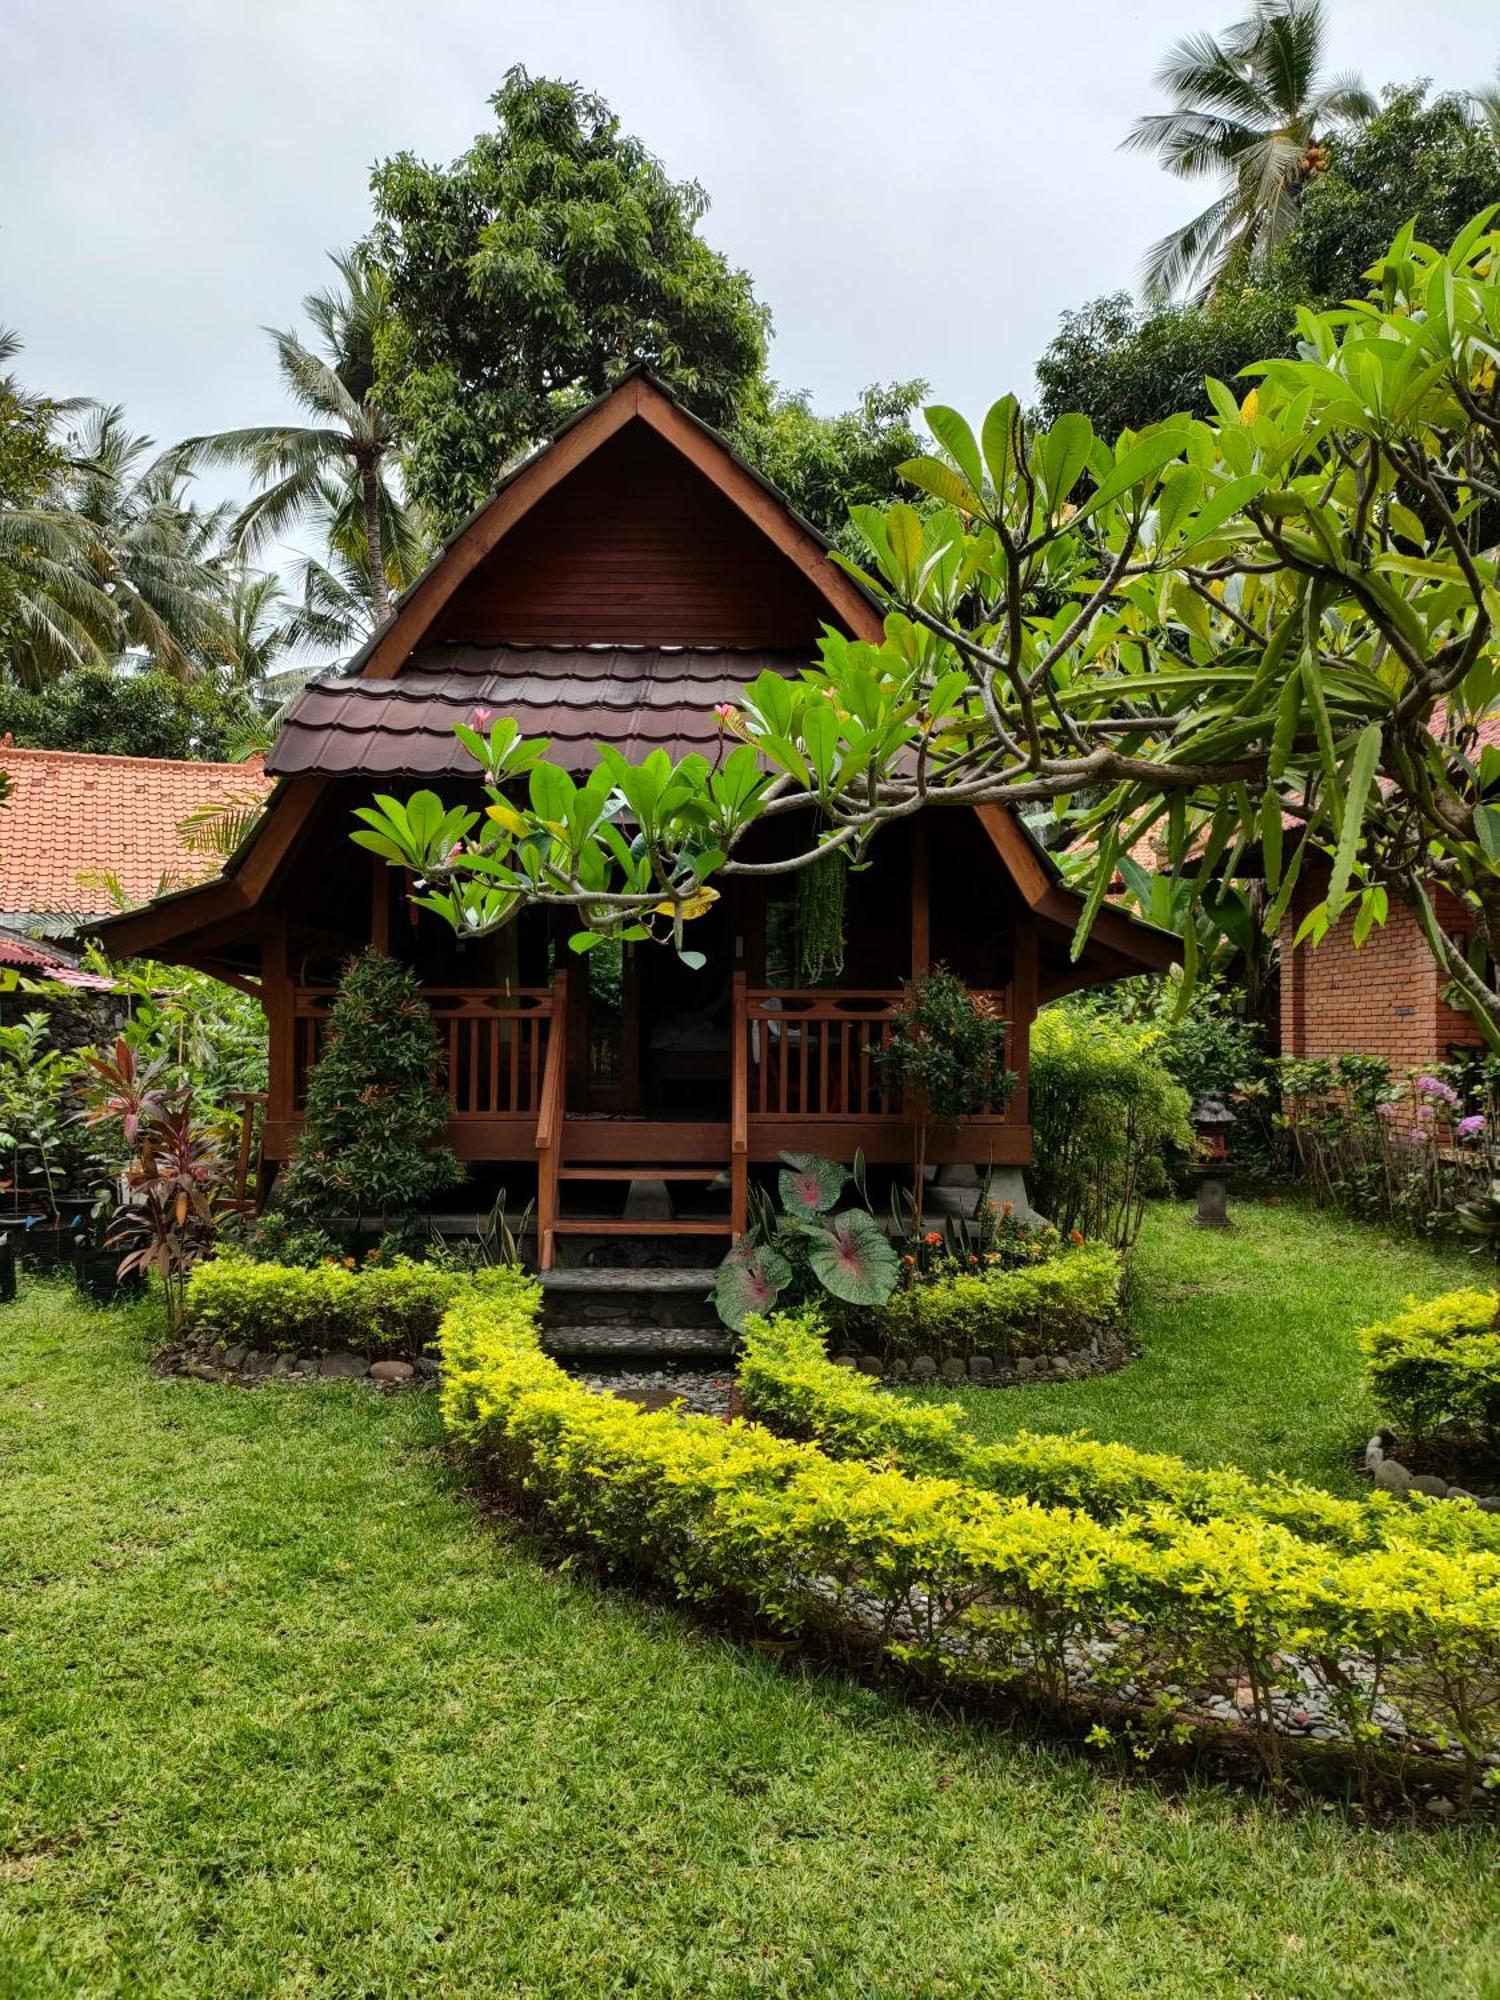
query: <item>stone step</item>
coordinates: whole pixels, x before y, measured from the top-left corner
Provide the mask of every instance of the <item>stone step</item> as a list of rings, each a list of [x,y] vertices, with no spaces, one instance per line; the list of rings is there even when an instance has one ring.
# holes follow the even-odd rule
[[[732,1233],[730,1219],[681,1219],[663,1220],[560,1217],[551,1225],[554,1235],[641,1236],[704,1235],[727,1236]]]
[[[690,1359],[726,1363],[733,1359],[733,1341],[722,1328],[694,1327],[645,1327],[608,1323],[544,1327],[541,1336],[543,1347],[559,1360],[587,1359],[612,1362]]]
[[[641,1291],[708,1293],[715,1283],[717,1272],[715,1268],[633,1267],[591,1267],[558,1265],[538,1275],[544,1292],[632,1293]]]

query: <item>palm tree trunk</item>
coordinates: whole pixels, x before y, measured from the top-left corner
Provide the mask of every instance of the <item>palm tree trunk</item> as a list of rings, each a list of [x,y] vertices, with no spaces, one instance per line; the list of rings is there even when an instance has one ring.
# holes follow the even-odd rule
[[[359,466],[366,529],[371,603],[374,625],[377,630],[384,626],[391,618],[391,603],[383,563],[383,542],[380,518],[380,492],[378,466],[373,463],[363,463]]]

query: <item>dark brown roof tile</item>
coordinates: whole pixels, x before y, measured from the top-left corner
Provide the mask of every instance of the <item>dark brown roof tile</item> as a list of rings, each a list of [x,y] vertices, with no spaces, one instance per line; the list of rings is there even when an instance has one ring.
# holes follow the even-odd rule
[[[266,765],[272,774],[472,775],[472,762],[453,733],[453,723],[470,719],[476,706],[515,718],[526,737],[546,737],[573,769],[592,766],[596,744],[604,740],[635,759],[660,746],[676,759],[694,750],[711,755],[720,735],[714,707],[733,698],[764,669],[792,675],[808,664],[806,655],[761,651],[613,646],[537,647],[428,644],[417,651],[396,679],[314,681],[295,702]]]

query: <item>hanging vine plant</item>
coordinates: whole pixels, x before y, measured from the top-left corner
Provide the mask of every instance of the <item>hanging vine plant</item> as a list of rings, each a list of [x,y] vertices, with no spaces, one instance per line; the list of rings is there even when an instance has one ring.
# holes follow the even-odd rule
[[[800,983],[818,988],[837,979],[844,969],[845,919],[847,866],[843,850],[835,850],[801,870],[797,877],[797,906],[796,929]]]

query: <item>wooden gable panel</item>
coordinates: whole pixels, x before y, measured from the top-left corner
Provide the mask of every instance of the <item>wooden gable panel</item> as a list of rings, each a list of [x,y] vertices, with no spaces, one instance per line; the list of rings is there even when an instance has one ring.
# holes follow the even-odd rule
[[[647,424],[632,421],[528,511],[455,594],[433,630],[436,639],[465,643],[713,645],[773,648],[813,645],[830,609],[803,573],[700,472]]]

